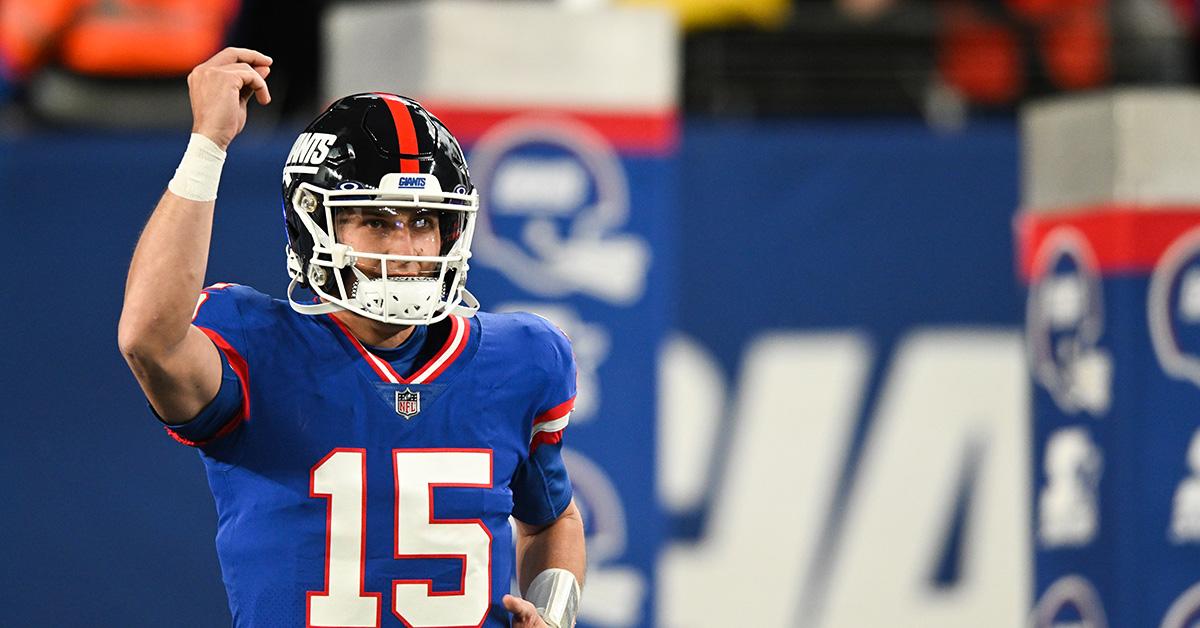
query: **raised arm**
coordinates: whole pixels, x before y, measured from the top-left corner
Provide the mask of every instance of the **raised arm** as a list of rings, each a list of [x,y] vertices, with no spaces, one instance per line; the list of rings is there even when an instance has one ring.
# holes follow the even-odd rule
[[[190,323],[205,274],[218,179],[227,147],[246,124],[247,106],[251,96],[264,106],[271,100],[265,80],[272,59],[251,49],[227,48],[195,68],[187,78],[193,116],[192,136],[182,162],[140,236],[130,266],[118,332],[119,348],[155,410],[167,423],[180,424],[192,419],[218,394],[221,378],[221,362],[216,348],[204,334]]]

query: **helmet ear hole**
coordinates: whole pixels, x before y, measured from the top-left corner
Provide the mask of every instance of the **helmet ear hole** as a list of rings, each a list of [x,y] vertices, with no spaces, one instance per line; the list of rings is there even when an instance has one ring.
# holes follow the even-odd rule
[[[314,264],[310,264],[308,273],[310,285],[323,287],[328,278],[328,274],[324,268]]]
[[[293,204],[297,209],[310,214],[316,211],[319,204],[315,195],[309,190],[305,188],[298,188],[293,196]]]

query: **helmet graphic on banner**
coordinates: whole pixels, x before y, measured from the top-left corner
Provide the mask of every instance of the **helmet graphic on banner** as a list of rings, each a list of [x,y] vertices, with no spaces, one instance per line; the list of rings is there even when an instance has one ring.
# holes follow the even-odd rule
[[[282,203],[288,239],[286,253],[291,283],[287,293],[293,309],[306,315],[345,310],[382,322],[396,324],[429,324],[443,319],[457,310],[471,315],[479,305],[465,288],[472,236],[479,202],[460,146],[448,129],[416,101],[392,94],[368,93],[340,98],[312,122],[296,140],[283,167]],[[297,287],[306,287],[319,297],[320,303],[301,303],[292,294]],[[350,226],[369,234],[352,244],[338,232]],[[397,245],[416,239],[415,233],[424,237],[431,251]]]
[[[510,281],[529,292],[544,297],[560,297],[579,292],[620,306],[636,302],[644,293],[650,257],[649,247],[642,237],[621,231],[629,219],[629,194],[624,169],[609,142],[585,124],[566,118],[530,116],[502,122],[481,138],[472,150],[471,158],[480,187],[488,191],[488,198],[480,218],[477,251],[480,262],[501,271]]]
[[[1033,628],[1054,628],[1060,626],[1076,626],[1090,628],[1108,628],[1107,619],[1100,597],[1095,588],[1089,581],[1079,575],[1068,575],[1057,580],[1049,586],[1035,605],[1029,625]]]
[[[1148,297],[1147,314],[1154,353],[1163,371],[1171,377],[1188,381],[1200,387],[1200,227],[1185,233],[1169,246],[1157,263],[1152,274]]]
[[[1084,410],[1097,417],[1107,413],[1111,400],[1112,361],[1109,352],[1099,346],[1104,327],[1102,286],[1095,254],[1084,236],[1073,228],[1059,227],[1048,234],[1035,254],[1027,305],[1027,341],[1034,377],[1049,393],[1063,411],[1072,414]]]
[[[1160,628],[1194,628],[1200,620],[1200,583],[1189,588],[1175,600],[1165,615]]]

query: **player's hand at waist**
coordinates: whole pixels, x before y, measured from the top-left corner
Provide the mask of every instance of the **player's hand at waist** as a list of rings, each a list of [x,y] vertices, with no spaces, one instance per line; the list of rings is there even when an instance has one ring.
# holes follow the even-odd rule
[[[511,595],[505,595],[503,599],[503,603],[505,607],[513,616],[512,628],[549,628],[545,622],[538,613],[533,604],[519,597]]]
[[[194,68],[188,77],[189,93],[193,117],[192,132],[204,135],[224,151],[245,126],[249,99],[253,96],[263,106],[271,101],[266,79],[270,71],[271,58],[254,50],[229,47]]]

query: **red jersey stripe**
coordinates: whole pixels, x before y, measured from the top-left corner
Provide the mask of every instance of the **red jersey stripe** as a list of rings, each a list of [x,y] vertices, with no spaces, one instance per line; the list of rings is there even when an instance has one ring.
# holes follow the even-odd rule
[[[388,362],[369,352],[361,343],[339,319],[332,314],[326,314],[337,326],[341,330],[364,359],[382,380],[392,383],[406,383],[403,379],[391,366]]]
[[[225,355],[238,378],[242,394],[242,403],[237,414],[229,421],[215,434],[209,438],[201,441],[193,441],[183,437],[169,427],[166,428],[169,435],[175,440],[183,444],[194,447],[202,446],[215,441],[228,434],[244,421],[248,421],[250,416],[249,378],[247,361],[217,332],[208,328],[197,326]]]
[[[413,383],[427,383],[433,381],[455,361],[467,345],[470,334],[470,325],[468,321],[459,316],[451,316],[452,328],[444,345],[434,357],[409,380]]]
[[[542,423],[559,419],[571,412],[574,407],[575,397],[572,397],[558,405],[553,407],[539,415],[535,418],[533,424],[535,425]]]
[[[561,443],[563,436],[563,430],[549,432],[540,432],[535,434],[531,442],[529,451],[531,455],[539,446],[545,444],[556,444]]]
[[[423,384],[432,382],[456,360],[466,346],[469,337],[470,323],[461,317],[451,315],[450,319],[452,328],[444,344],[432,358],[410,378],[403,377],[386,361],[370,352],[336,316],[327,314],[334,322],[376,374],[385,382],[401,384]]]

